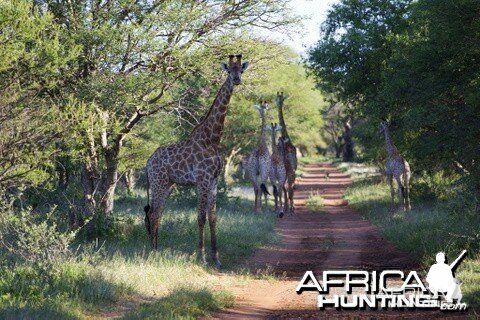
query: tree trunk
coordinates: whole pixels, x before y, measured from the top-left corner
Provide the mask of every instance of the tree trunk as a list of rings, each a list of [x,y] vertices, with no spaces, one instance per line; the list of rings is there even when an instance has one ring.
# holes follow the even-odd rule
[[[236,155],[243,149],[241,148],[234,147],[226,158],[225,162],[224,177],[224,181],[229,182],[230,172],[233,161],[234,160]]]
[[[354,157],[354,146],[353,141],[351,135],[351,126],[349,122],[346,122],[344,126],[344,130],[343,141],[344,141],[343,148],[343,161],[348,162],[352,162]]]
[[[100,207],[105,215],[109,216],[112,212],[114,207],[114,195],[116,187],[118,180],[118,156],[117,150],[109,150],[105,152],[105,159],[107,168],[102,175],[101,190],[102,190],[100,203]]]
[[[83,192],[83,205],[81,205],[81,214],[76,213],[70,217],[71,223],[73,225],[83,226],[86,219],[92,216],[94,212],[96,207],[95,194],[96,181],[96,177],[95,173],[89,165],[85,163],[82,165],[81,176],[81,181]]]
[[[135,187],[136,183],[136,178],[133,169],[127,169],[124,174],[125,180],[125,184],[127,191],[129,194],[133,194],[133,191]]]
[[[334,144],[335,152],[335,156],[338,160],[341,157],[343,149],[343,145],[344,144],[335,142]]]

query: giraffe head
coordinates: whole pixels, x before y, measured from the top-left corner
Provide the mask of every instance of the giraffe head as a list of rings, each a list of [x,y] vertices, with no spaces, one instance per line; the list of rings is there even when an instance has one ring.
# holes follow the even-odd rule
[[[266,117],[267,110],[269,109],[269,106],[267,102],[265,101],[262,102],[261,101],[259,105],[254,105],[254,106],[259,112],[262,119]]]
[[[276,99],[276,104],[279,109],[283,108],[284,101],[288,98],[288,95],[285,95],[284,92],[277,92]]]
[[[380,123],[379,128],[379,132],[380,134],[384,134],[388,129],[388,123],[386,121],[382,120]]]
[[[276,123],[274,123],[272,122],[270,126],[268,128],[272,133],[275,138],[276,131],[277,132],[278,132],[282,130],[282,127]]]
[[[242,55],[230,55],[228,64],[224,62],[221,65],[223,70],[229,74],[229,77],[231,81],[232,81],[234,85],[239,85],[241,82],[241,75],[247,68],[249,64],[249,62],[243,62],[242,64],[241,58],[242,60]],[[236,60],[233,58],[236,57]]]

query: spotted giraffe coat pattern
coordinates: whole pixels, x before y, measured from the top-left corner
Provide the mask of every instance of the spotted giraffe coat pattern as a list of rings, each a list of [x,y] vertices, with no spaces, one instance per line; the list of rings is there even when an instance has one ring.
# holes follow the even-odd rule
[[[205,261],[204,248],[204,226],[208,215],[211,238],[212,257],[217,267],[221,266],[218,255],[216,235],[216,210],[217,180],[223,167],[223,159],[218,150],[229,102],[235,86],[241,83],[241,74],[248,66],[248,62],[241,63],[241,55],[237,55],[237,59],[230,55],[229,64],[223,63],[222,67],[228,74],[227,78],[219,90],[213,103],[204,119],[196,126],[188,137],[179,143],[158,148],[147,161],[146,171],[147,175],[149,195],[149,203],[145,208],[145,225],[150,238],[150,242],[153,249],[158,249],[158,229],[165,206],[166,200],[174,185],[196,186],[198,198],[198,225],[199,231],[198,248],[201,258]]]
[[[293,144],[288,134],[286,123],[285,123],[283,111],[284,107],[284,102],[288,97],[282,92],[277,92],[276,103],[278,110],[279,121],[282,128],[280,137],[277,145],[283,156],[287,177],[287,184],[288,198],[284,199],[288,202],[288,213],[293,215],[294,211],[294,189],[296,177],[297,161],[297,152],[296,148]]]
[[[409,164],[399,153],[390,136],[389,128],[387,122],[381,121],[379,129],[384,136],[388,155],[386,162],[385,171],[391,190],[391,206],[393,211],[394,205],[394,199],[395,191],[393,185],[393,179],[397,180],[399,199],[402,207],[405,212],[411,209],[409,194],[409,188],[411,172]]]
[[[282,152],[279,148],[276,143],[276,133],[282,130],[281,126],[272,123],[269,129],[271,134],[272,152],[271,157],[270,176],[270,180],[273,187],[273,192],[275,204],[275,210],[280,218],[284,216],[283,215],[285,210],[282,206],[282,192],[285,196],[285,200],[287,197],[286,183],[287,177],[286,170]],[[286,200],[284,204],[287,204]]]
[[[271,162],[269,149],[266,140],[266,115],[268,108],[268,104],[264,102],[254,107],[259,111],[261,122],[261,128],[258,140],[257,147],[253,150],[248,159],[247,166],[247,171],[249,175],[249,178],[252,182],[255,195],[255,203],[254,210],[256,213],[261,205],[262,195],[265,200],[265,208],[267,204],[267,197],[269,194],[266,185],[269,177],[270,163]]]

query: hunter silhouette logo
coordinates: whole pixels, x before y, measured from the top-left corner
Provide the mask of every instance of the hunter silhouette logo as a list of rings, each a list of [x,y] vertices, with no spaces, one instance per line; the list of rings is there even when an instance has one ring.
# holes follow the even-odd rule
[[[318,291],[317,304],[320,309],[324,309],[329,306],[338,309],[375,309],[380,308],[385,309],[390,308],[394,309],[411,308],[437,308],[441,310],[464,310],[468,307],[465,303],[461,303],[462,295],[459,282],[454,278],[454,271],[466,254],[465,249],[450,265],[446,263],[445,253],[441,252],[436,254],[436,263],[431,266],[426,277],[427,287],[415,270],[405,274],[402,270],[364,271],[355,270],[341,271],[324,271],[322,281],[317,280],[312,271],[307,271],[302,278],[296,289],[297,295],[305,291]],[[329,294],[330,290],[335,287],[345,288],[345,294],[335,293]]]
[[[457,303],[460,303],[462,296],[460,288],[460,283],[455,279],[453,275],[453,271],[458,265],[460,261],[464,258],[466,254],[466,250],[463,250],[462,252],[453,263],[449,265],[445,263],[445,254],[442,252],[437,253],[436,258],[436,263],[432,265],[427,275],[426,280],[429,284],[428,289],[434,294],[433,298],[437,300],[439,292],[446,294],[446,299],[449,303],[453,302],[453,299],[457,300]]]

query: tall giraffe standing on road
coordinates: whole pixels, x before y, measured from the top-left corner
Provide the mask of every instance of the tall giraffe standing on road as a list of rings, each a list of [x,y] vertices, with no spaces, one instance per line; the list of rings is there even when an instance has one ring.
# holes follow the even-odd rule
[[[266,128],[266,115],[268,108],[268,104],[264,101],[262,104],[253,106],[259,111],[261,122],[261,128],[257,146],[250,155],[247,162],[247,171],[252,182],[255,195],[255,204],[254,211],[257,212],[260,204],[261,207],[261,199],[263,194],[265,201],[265,207],[267,207],[267,197],[269,193],[266,186],[269,175],[270,165],[271,160],[266,140],[265,130]],[[260,187],[259,184],[259,178],[260,180]]]
[[[207,214],[210,228],[211,240],[211,255],[217,267],[221,267],[217,248],[216,233],[216,211],[217,179],[223,167],[223,160],[218,149],[221,138],[229,102],[235,86],[241,84],[241,75],[248,66],[248,62],[241,63],[242,55],[237,55],[235,60],[232,54],[228,63],[222,63],[222,67],[228,74],[205,118],[196,126],[187,138],[176,144],[158,148],[148,160],[146,169],[149,193],[149,203],[145,208],[145,225],[150,238],[152,248],[157,250],[158,232],[160,220],[165,207],[166,200],[175,184],[196,186],[198,198],[198,222],[199,234],[198,249],[201,258],[205,261],[204,242],[204,230]]]
[[[272,123],[269,129],[271,132],[272,152],[271,157],[270,176],[270,180],[273,187],[273,192],[275,203],[275,210],[280,218],[283,217],[285,211],[288,207],[286,199],[287,199],[287,191],[285,186],[287,178],[285,165],[282,152],[276,144],[276,133],[282,130],[282,127],[277,124]],[[283,208],[282,203],[282,191],[284,195],[285,208]]]
[[[400,203],[404,211],[408,211],[411,210],[409,195],[409,186],[411,173],[409,164],[398,152],[396,147],[391,139],[387,122],[382,121],[379,127],[380,133],[384,134],[388,156],[387,158],[385,170],[390,185],[391,195],[391,208],[394,209],[394,199],[395,191],[393,185],[393,177],[397,181]]]
[[[276,104],[278,109],[280,126],[282,127],[281,134],[279,141],[278,146],[282,153],[285,165],[287,176],[287,181],[288,199],[284,199],[289,202],[289,208],[288,212],[293,215],[294,211],[294,188],[296,176],[297,162],[297,152],[296,148],[292,143],[287,131],[283,113],[284,102],[288,97],[282,92],[277,92],[276,100]]]

